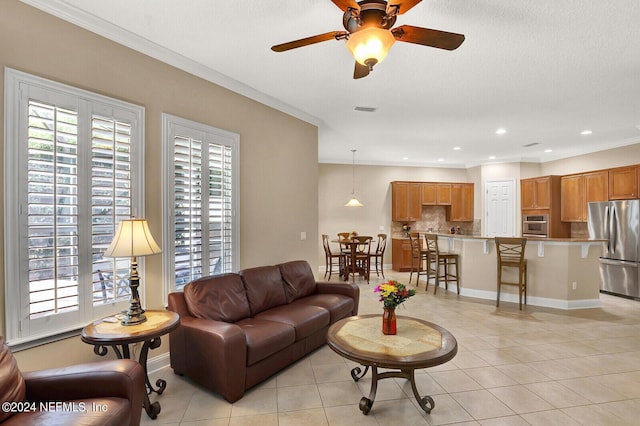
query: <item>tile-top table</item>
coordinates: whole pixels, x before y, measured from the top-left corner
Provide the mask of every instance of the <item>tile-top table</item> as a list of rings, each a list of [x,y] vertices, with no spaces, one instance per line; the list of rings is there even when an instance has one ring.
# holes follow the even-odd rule
[[[382,315],[371,314],[345,318],[335,323],[329,328],[327,338],[329,347],[343,357],[365,366],[365,371],[356,366],[351,372],[352,378],[357,382],[372,368],[372,381],[369,397],[361,397],[359,408],[365,415],[369,413],[375,399],[377,388],[377,381],[385,378],[398,377],[410,380],[412,389],[418,403],[425,412],[430,413],[436,404],[431,396],[420,397],[416,387],[414,374],[415,369],[426,368],[442,364],[452,359],[457,354],[457,341],[449,331],[433,323],[413,318],[402,316],[397,316],[397,335],[383,335],[382,330]],[[397,370],[378,373],[378,368]]]
[[[161,336],[166,334],[178,327],[179,323],[179,315],[170,311],[148,311],[144,312],[147,319],[144,323],[133,325],[122,325],[119,320],[114,322],[115,317],[108,317],[95,321],[82,329],[81,338],[83,342],[94,345],[94,353],[100,356],[106,355],[109,347],[113,349],[119,359],[131,358],[130,344],[144,342],[138,360],[144,369],[147,391],[142,402],[149,418],[155,419],[160,411],[161,407],[157,401],[151,404],[149,398],[150,392],[162,393],[166,386],[166,382],[160,379],[155,382],[159,389],[154,389],[148,378],[147,363],[148,350],[158,348],[161,343]]]

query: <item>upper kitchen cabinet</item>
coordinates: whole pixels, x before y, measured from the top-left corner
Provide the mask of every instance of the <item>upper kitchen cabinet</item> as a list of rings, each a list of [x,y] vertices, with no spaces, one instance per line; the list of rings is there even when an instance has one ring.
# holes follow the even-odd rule
[[[422,205],[421,200],[422,184],[419,182],[404,182],[396,181],[391,183],[392,187],[392,221],[417,221],[421,219],[421,213]]]
[[[452,221],[474,221],[474,183],[451,183],[451,206],[447,210],[447,220]]]
[[[561,220],[565,222],[587,222],[587,207],[589,202],[608,201],[608,181],[609,175],[607,170],[574,175],[563,176],[561,179]]]
[[[423,182],[421,187],[422,191],[422,205],[451,205],[452,201],[452,184],[448,183],[437,183]]]
[[[551,207],[552,178],[557,178],[554,176],[541,177],[521,180],[521,210],[550,209]]]
[[[624,167],[613,169],[609,169],[608,174],[608,195],[610,200],[617,200],[638,198],[638,175],[636,166],[631,166],[629,167]]]

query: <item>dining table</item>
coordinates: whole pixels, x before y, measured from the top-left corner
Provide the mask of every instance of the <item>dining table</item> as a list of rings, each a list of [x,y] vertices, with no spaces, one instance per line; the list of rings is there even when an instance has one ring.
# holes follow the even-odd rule
[[[359,240],[351,238],[341,238],[332,240],[332,242],[347,246],[349,247],[350,262],[345,262],[344,270],[340,272],[344,279],[344,281],[348,281],[350,273],[350,268],[354,268],[352,276],[354,284],[355,282],[355,272],[360,272],[368,281],[370,271],[362,268],[357,268],[356,264],[357,252],[357,248],[361,243]],[[366,237],[371,238],[373,237],[363,236]],[[357,237],[363,237],[362,235]]]

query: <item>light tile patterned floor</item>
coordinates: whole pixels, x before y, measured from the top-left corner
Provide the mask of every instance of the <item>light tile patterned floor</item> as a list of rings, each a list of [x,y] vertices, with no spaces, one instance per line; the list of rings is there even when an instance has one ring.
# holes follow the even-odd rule
[[[360,398],[369,393],[370,380],[368,376],[355,384],[348,373],[355,365],[323,347],[246,393],[240,401],[230,404],[218,395],[191,383],[167,368],[153,374],[151,379],[164,378],[168,383],[165,393],[151,398],[160,401],[163,410],[153,422],[143,411],[142,424],[194,426],[243,425],[275,426],[356,425],[431,425],[450,424],[473,425],[640,425],[640,302],[602,295],[602,308],[571,311],[555,310],[528,306],[520,313],[517,304],[502,303],[498,310],[494,302],[461,297],[451,292],[440,291],[434,297],[432,284],[427,294],[422,280],[417,295],[407,301],[396,313],[420,318],[439,324],[453,333],[459,343],[459,352],[453,360],[440,366],[416,372],[417,386],[422,395],[431,395],[437,404],[429,416],[417,406],[408,382],[403,379],[387,379],[379,382],[376,400],[369,416],[364,416],[358,408]],[[373,279],[371,284],[358,280],[361,291],[360,314],[381,313],[381,307],[373,288],[380,280]],[[407,283],[409,274],[388,272],[386,276]]]

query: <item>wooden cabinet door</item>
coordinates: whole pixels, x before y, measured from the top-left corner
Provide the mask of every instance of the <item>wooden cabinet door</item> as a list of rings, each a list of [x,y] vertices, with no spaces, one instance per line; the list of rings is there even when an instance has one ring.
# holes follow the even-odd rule
[[[630,199],[637,198],[637,188],[638,184],[637,169],[634,165],[631,167],[626,167],[609,170],[608,175],[609,192],[608,196],[610,200]]]
[[[421,184],[421,188],[422,202],[423,205],[451,205],[451,183],[436,183],[426,182]]]
[[[437,205],[437,187],[435,183],[422,183],[421,187],[422,193],[422,205]]]
[[[407,198],[407,208],[408,216],[406,220],[410,221],[414,221],[421,220],[422,216],[421,189],[421,183],[408,183]]]
[[[415,221],[421,219],[421,210],[422,206],[421,201],[421,183],[409,182],[392,182],[392,221]]]
[[[437,184],[437,205],[451,205],[452,201],[452,184],[446,183],[444,184]]]
[[[581,222],[585,220],[584,215],[586,208],[586,204],[584,200],[585,188],[585,182],[584,175],[574,175],[570,176],[563,176],[561,179],[561,221],[568,222]]]
[[[451,206],[448,210],[448,221],[474,221],[474,185],[471,183],[462,183],[460,184],[451,184]]]
[[[408,186],[406,183],[398,182],[392,182],[392,221],[402,221],[407,220],[408,214]]]
[[[551,205],[551,177],[542,177],[540,178],[525,179],[521,180],[521,210],[538,209],[549,209]]]
[[[407,239],[392,239],[392,270],[399,271],[403,272],[411,270],[411,254],[412,256],[410,241]]]
[[[532,179],[522,179],[521,182],[521,210],[530,209],[536,209],[535,192],[535,181]]]
[[[584,220],[587,221],[587,204],[590,202],[595,202],[606,201],[609,199],[608,190],[608,171],[600,171],[584,174],[585,192],[585,203]]]
[[[547,209],[551,208],[551,181],[549,177],[545,177],[543,178],[535,179],[534,183],[535,187],[535,202],[536,208],[541,209]]]

